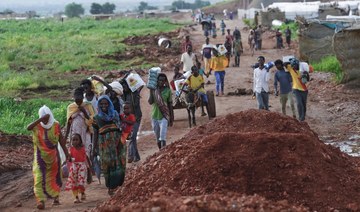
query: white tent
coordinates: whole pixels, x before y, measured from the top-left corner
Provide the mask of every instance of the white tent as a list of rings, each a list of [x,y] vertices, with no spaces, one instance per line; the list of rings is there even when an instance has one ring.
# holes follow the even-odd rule
[[[306,18],[306,19],[317,18],[320,5],[320,1],[315,1],[317,2],[296,2],[292,3],[288,2],[277,2],[272,4],[267,7],[270,8],[279,8],[280,11],[285,12],[285,18],[291,20],[295,20],[296,15],[297,16],[302,16]]]

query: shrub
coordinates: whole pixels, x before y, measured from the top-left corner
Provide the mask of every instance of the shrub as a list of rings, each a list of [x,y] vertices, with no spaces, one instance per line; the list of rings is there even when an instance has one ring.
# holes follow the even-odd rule
[[[324,58],[319,62],[311,65],[313,66],[315,71],[326,72],[334,73],[335,75],[335,81],[338,83],[342,82],[343,78],[343,72],[342,70],[339,62],[335,56],[328,56]]]

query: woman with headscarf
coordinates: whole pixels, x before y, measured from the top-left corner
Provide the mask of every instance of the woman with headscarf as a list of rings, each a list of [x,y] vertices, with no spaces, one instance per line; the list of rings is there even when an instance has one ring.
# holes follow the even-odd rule
[[[93,107],[90,103],[84,103],[83,98],[84,93],[83,88],[80,87],[76,89],[75,88],[74,97],[75,102],[71,103],[67,108],[67,127],[66,132],[65,139],[67,139],[69,135],[71,136],[76,133],[81,135],[81,138],[85,147],[86,153],[89,158],[91,158],[92,145],[92,141],[91,136],[93,132],[92,126],[94,114],[95,114]]]
[[[121,97],[123,94],[123,87],[120,82],[116,81],[110,83],[110,84],[105,81],[99,77],[94,75],[93,77],[92,75],[92,79],[97,81],[101,83],[106,87],[105,94],[109,96],[113,104],[115,110],[120,114],[123,112],[123,103],[124,103]]]
[[[39,109],[39,118],[27,126],[27,129],[33,131],[34,158],[33,165],[34,187],[34,192],[37,202],[37,209],[44,209],[46,198],[54,198],[53,205],[59,205],[59,197],[60,189],[62,185],[60,167],[61,169],[61,161],[57,147],[59,142],[67,158],[69,158],[69,154],[65,145],[65,141],[62,136],[59,122],[56,121],[50,109],[45,105]]]
[[[126,144],[121,142],[121,126],[120,119],[119,115],[115,109],[110,98],[106,95],[104,95],[99,98],[98,103],[98,114],[94,117],[94,121],[93,125],[94,129],[94,146],[95,154],[100,156],[101,169],[103,173],[105,180],[105,184],[108,189],[109,195],[112,195],[117,187],[121,186],[123,184],[125,176],[126,154]]]

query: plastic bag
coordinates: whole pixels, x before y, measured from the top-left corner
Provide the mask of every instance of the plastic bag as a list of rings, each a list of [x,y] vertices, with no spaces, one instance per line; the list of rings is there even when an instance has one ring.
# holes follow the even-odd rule
[[[149,73],[147,85],[147,88],[152,89],[156,89],[157,85],[157,79],[158,75],[161,71],[162,70],[158,67],[154,67],[154,68],[149,69]]]
[[[145,83],[138,74],[130,73],[126,79],[126,81],[131,91],[134,92],[141,87],[145,85]]]
[[[104,94],[105,91],[104,86],[102,83],[96,80],[92,80],[90,76],[89,80],[90,79],[92,83],[92,88],[96,95],[99,96],[103,94]],[[103,78],[101,76],[95,75],[99,78],[103,80]]]
[[[69,168],[67,163],[63,163],[62,168],[61,166],[62,170],[62,178],[68,178],[69,174]]]
[[[66,161],[66,157],[64,152],[59,142],[57,146],[57,147],[61,161],[61,165],[62,164]]]
[[[181,80],[176,80],[175,83],[176,91],[179,92],[180,92],[185,82],[185,79],[179,79]]]

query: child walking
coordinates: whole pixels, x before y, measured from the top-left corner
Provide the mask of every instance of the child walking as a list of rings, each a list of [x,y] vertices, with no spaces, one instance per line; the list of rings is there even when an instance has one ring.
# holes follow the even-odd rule
[[[71,161],[69,167],[69,176],[66,185],[66,190],[71,190],[75,199],[74,198],[74,203],[80,203],[79,194],[81,195],[81,200],[85,200],[86,199],[85,192],[85,184],[87,177],[87,167],[89,163],[88,163],[84,145],[83,146],[82,140],[80,134],[74,134],[72,137],[72,147],[70,147],[70,153]]]
[[[120,116],[122,132],[121,140],[123,144],[125,144],[128,137],[131,134],[134,123],[135,125],[136,119],[135,115],[131,113],[131,106],[129,102],[125,102],[124,105],[124,113],[120,114]],[[134,159],[129,157],[128,162],[129,163],[133,162]]]

